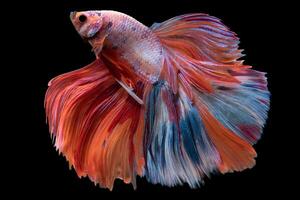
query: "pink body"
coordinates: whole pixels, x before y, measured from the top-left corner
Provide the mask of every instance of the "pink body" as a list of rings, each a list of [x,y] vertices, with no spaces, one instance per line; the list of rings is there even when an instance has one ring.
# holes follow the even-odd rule
[[[89,41],[96,51],[95,52],[97,56],[103,49],[105,55],[105,50],[112,50],[118,52],[118,56],[126,60],[137,74],[147,79],[151,82],[157,81],[163,64],[162,46],[156,35],[146,26],[129,16],[119,12],[113,11],[89,11],[85,12],[78,12],[71,16],[75,19],[74,23],[75,27],[79,27],[76,21],[76,16],[86,15],[88,19],[92,15],[95,19],[90,24],[97,22],[97,18],[101,18],[101,22],[103,26],[102,29],[97,31],[101,32],[103,27],[107,33],[103,36],[101,33],[94,33],[97,34],[93,39]],[[88,30],[91,27],[85,26]],[[101,42],[100,47],[99,46],[99,41]]]

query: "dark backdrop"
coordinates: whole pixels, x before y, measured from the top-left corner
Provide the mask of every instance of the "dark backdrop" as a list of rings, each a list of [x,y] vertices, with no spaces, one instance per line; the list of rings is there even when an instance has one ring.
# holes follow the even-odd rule
[[[241,41],[240,45],[246,54],[245,63],[251,65],[256,69],[268,73],[269,89],[272,93],[271,102],[271,108],[263,136],[255,147],[258,153],[257,164],[253,169],[237,173],[222,175],[214,175],[206,181],[205,185],[198,189],[190,189],[187,185],[170,188],[150,184],[143,178],[137,178],[137,193],[147,192],[151,194],[158,192],[172,193],[177,192],[185,192],[197,194],[197,198],[216,196],[225,197],[255,197],[262,193],[269,195],[282,192],[283,188],[288,187],[281,179],[284,175],[280,166],[283,155],[278,147],[280,143],[280,128],[274,108],[276,108],[276,90],[278,86],[274,70],[278,64],[274,58],[279,57],[278,48],[278,24],[283,23],[282,13],[284,9],[280,4],[255,2],[228,2],[224,3],[207,1],[176,0],[170,1],[128,1],[100,0],[86,1],[45,1],[30,3],[25,3],[23,11],[19,20],[22,39],[25,43],[22,47],[22,53],[12,61],[23,61],[15,68],[22,81],[13,92],[16,96],[18,113],[13,116],[14,120],[22,119],[20,123],[11,127],[18,135],[17,143],[18,147],[11,159],[18,163],[8,167],[14,169],[14,173],[8,184],[30,194],[36,194],[40,193],[57,196],[61,194],[73,195],[86,194],[101,198],[112,194],[106,189],[101,189],[86,178],[79,179],[74,170],[69,170],[68,164],[64,157],[58,154],[52,144],[46,123],[43,105],[44,95],[46,91],[48,81],[58,75],[82,67],[94,60],[94,56],[89,45],[83,42],[74,29],[69,19],[69,12],[76,10],[99,10],[110,9],[123,12],[135,18],[148,26],[155,22],[161,22],[177,15],[194,12],[202,12],[218,17],[240,37]],[[116,180],[113,193],[128,192],[135,192],[130,185],[123,184],[121,180]]]

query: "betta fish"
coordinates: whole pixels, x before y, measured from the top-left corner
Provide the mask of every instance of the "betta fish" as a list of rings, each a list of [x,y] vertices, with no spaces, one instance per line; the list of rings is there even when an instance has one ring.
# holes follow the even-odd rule
[[[115,179],[120,179],[136,188],[136,177],[141,176],[151,183],[172,187],[176,185],[188,184],[192,189],[202,185],[205,179],[213,174],[240,171],[254,167],[257,154],[252,146],[260,139],[267,116],[270,96],[267,86],[266,73],[254,70],[240,59],[243,55],[239,45],[239,38],[218,18],[205,14],[197,13],[178,16],[161,23],[155,23],[149,28],[128,15],[114,11],[101,10],[97,11],[71,12],[70,19],[79,35],[90,44],[95,55],[95,60],[83,68],[57,76],[50,81],[45,97],[45,109],[50,132],[57,150],[64,155],[79,177],[88,176],[93,182],[101,187],[112,190]]]

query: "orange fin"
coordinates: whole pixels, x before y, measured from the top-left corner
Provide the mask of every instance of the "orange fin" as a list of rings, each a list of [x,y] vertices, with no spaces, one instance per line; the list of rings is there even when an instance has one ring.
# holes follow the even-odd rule
[[[204,125],[208,135],[211,139],[216,147],[219,153],[221,158],[221,162],[219,165],[219,170],[223,173],[235,171],[241,171],[247,168],[251,168],[255,165],[255,161],[256,153],[253,147],[246,141],[239,137],[234,133],[225,127],[214,117],[212,115],[207,109],[204,104],[198,103],[198,107],[200,115],[203,120]]]

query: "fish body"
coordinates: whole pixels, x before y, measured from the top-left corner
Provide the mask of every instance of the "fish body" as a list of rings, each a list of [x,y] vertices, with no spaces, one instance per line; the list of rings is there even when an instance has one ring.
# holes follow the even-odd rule
[[[76,27],[76,17],[82,15],[88,18],[95,17],[100,18],[105,30],[98,30],[101,31],[108,31],[104,41],[102,41],[102,35],[89,40],[89,41],[95,50],[96,56],[99,52],[109,58],[113,55],[117,54],[119,58],[126,61],[132,69],[138,75],[151,82],[156,82],[162,68],[163,55],[162,54],[162,46],[157,36],[147,27],[133,18],[120,12],[112,11],[92,11],[88,12],[78,12],[70,18],[75,17],[74,24]],[[106,47],[102,52],[102,46]],[[101,44],[99,48],[99,40]],[[86,28],[90,28],[87,25]]]
[[[170,186],[186,183],[193,188],[200,186],[205,178],[216,172],[224,173],[243,170],[254,166],[256,153],[252,145],[259,141],[269,108],[269,94],[265,73],[254,70],[239,59],[243,56],[238,46],[239,40],[235,33],[231,31],[219,19],[205,14],[197,13],[178,16],[161,23],[156,23],[149,28],[128,15],[119,12],[102,10],[98,11],[72,12],[70,18],[79,35],[90,43],[97,59],[81,69],[58,76],[51,80],[45,98],[45,107],[50,131],[55,140],[55,146],[66,158],[80,176],[87,176],[102,187],[112,189],[115,178],[121,179],[126,183],[132,183],[136,188],[136,175],[143,176],[150,182]]]

